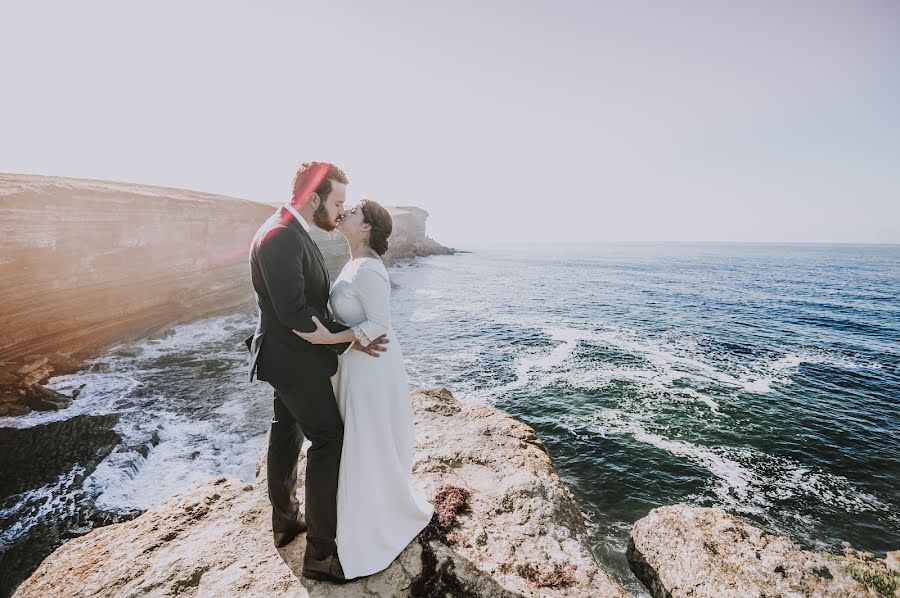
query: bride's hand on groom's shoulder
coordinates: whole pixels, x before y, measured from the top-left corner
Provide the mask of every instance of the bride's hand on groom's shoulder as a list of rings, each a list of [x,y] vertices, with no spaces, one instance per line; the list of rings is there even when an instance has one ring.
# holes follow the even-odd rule
[[[374,357],[380,357],[379,353],[387,351],[387,345],[389,341],[386,334],[384,334],[371,341],[368,345],[363,345],[358,342],[354,342],[351,348],[355,349]]]

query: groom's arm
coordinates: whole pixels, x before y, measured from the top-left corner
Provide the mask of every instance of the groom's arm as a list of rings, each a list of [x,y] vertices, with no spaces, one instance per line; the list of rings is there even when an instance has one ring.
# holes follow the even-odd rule
[[[350,329],[350,328],[335,321],[326,319],[322,324],[333,333],[340,333]],[[327,348],[341,355],[351,348],[353,342],[347,342],[345,343],[341,343],[330,345],[326,345]]]
[[[264,282],[279,321],[287,327],[304,332],[313,332],[316,328],[311,316],[316,316],[330,331],[336,333],[344,331],[348,328],[327,318],[327,314],[310,306],[305,295],[305,283],[302,269],[297,256],[305,251],[301,241],[285,229],[280,229],[260,243],[258,254],[258,261]],[[326,346],[340,355],[350,347],[350,342]]]

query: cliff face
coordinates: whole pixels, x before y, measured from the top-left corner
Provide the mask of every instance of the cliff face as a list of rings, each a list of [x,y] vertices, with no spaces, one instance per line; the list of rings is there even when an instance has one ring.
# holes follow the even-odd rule
[[[78,364],[68,357],[86,355],[115,342],[139,337],[171,324],[249,306],[246,257],[250,239],[258,226],[272,211],[268,206],[244,200],[182,190],[100,181],[19,175],[0,175],[0,325],[3,331],[0,358],[3,375],[0,383],[20,383],[19,391],[45,379],[51,371],[67,371]],[[0,414],[19,414],[37,406],[34,395],[25,397],[8,387],[0,402]]]
[[[247,269],[247,251],[254,232],[274,210],[272,205],[198,192],[125,183],[27,175],[0,174],[0,328],[0,416],[25,414],[33,409],[63,408],[71,399],[39,386],[48,376],[78,369],[81,358],[95,354],[105,346],[157,333],[175,324],[254,307]],[[432,242],[424,234],[424,212],[404,207],[396,218],[392,249],[398,256],[420,255]],[[345,243],[339,236],[313,231],[334,275],[349,257]]]
[[[418,392],[413,395],[417,444],[414,483],[429,496],[456,496],[456,503],[436,498],[437,516],[385,571],[341,587],[300,577],[305,534],[283,549],[273,547],[270,525],[270,508],[266,492],[264,454],[258,463],[256,482],[248,484],[223,478],[206,482],[172,497],[133,520],[97,529],[58,548],[16,591],[15,597],[72,596],[327,596],[545,596],[624,597],[624,591],[599,568],[590,551],[582,515],[558,477],[543,446],[531,428],[485,405],[459,403],[446,390]],[[297,495],[303,509],[302,476]],[[299,471],[306,470],[302,455]]]

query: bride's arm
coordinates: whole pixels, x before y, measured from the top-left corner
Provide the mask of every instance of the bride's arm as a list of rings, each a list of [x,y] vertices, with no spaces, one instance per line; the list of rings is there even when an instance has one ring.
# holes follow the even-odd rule
[[[380,271],[364,267],[359,269],[354,280],[355,290],[365,312],[366,320],[350,329],[353,333],[356,341],[363,346],[367,346],[374,340],[388,332],[390,325],[390,283]]]
[[[364,349],[371,346],[377,350],[385,350],[376,347],[388,343],[385,337],[390,325],[390,283],[380,272],[361,267],[352,281],[354,291],[362,306],[366,317],[365,321],[349,329],[338,332],[330,332],[315,316],[311,317],[317,329],[312,332],[302,332],[294,330],[295,334],[313,344],[334,344],[355,342],[354,347],[358,346]],[[363,350],[371,355],[373,353]]]

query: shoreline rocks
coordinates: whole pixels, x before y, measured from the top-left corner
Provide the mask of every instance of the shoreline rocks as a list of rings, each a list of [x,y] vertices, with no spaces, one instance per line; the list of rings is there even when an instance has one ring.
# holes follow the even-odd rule
[[[256,481],[249,483],[221,478],[205,482],[175,495],[132,520],[98,529],[60,546],[13,594],[20,598],[54,595],[77,596],[169,595],[264,596],[276,595],[313,596],[544,596],[625,597],[625,592],[599,567],[590,551],[582,514],[557,475],[543,445],[531,428],[489,406],[457,402],[447,390],[416,391],[412,397],[416,422],[415,485],[430,497],[441,496],[443,521],[434,520],[385,571],[341,587],[300,577],[305,535],[283,549],[276,549],[271,538],[269,505],[266,493],[264,451],[259,458]],[[303,503],[302,477],[297,498]]]
[[[94,505],[95,493],[83,484],[100,463],[120,445],[122,438],[114,429],[119,420],[118,414],[82,415],[23,428],[0,427],[0,507],[0,525],[5,530],[15,529],[21,519],[42,518],[48,509],[61,508],[68,514],[67,519],[50,525],[32,525],[13,544],[4,546],[0,556],[0,596],[5,596],[33,570],[63,540],[106,522],[111,518],[121,518],[124,514],[99,512]],[[9,510],[12,500],[16,502],[16,509]]]
[[[707,597],[736,598],[768,596],[829,598],[836,597],[876,597],[884,595],[857,580],[850,568],[865,566],[874,569],[877,565],[849,552],[843,557],[802,550],[787,539],[769,534],[717,508],[695,507],[684,505],[674,505],[654,509],[646,516],[636,522],[632,530],[627,556],[631,569],[655,598]],[[872,558],[882,564],[883,571],[888,569],[883,561]],[[855,564],[847,559],[864,562]]]
[[[426,235],[426,221],[429,215],[427,211],[416,207],[387,207],[393,221],[393,232],[389,240],[389,248],[383,259],[389,265],[399,260],[436,255],[452,255],[459,252],[455,249],[446,247]]]

